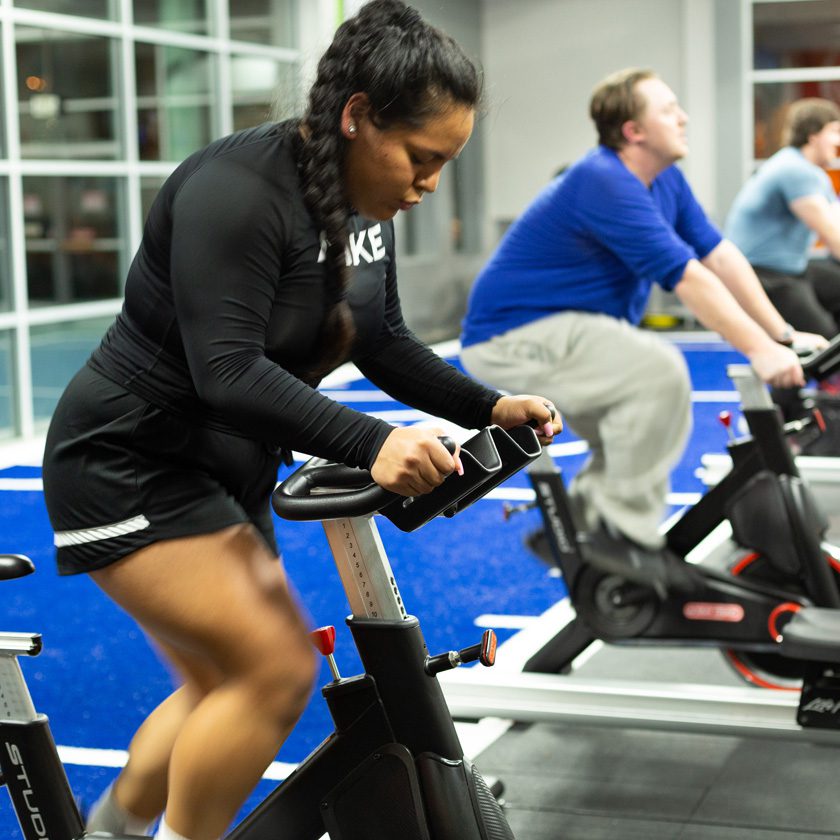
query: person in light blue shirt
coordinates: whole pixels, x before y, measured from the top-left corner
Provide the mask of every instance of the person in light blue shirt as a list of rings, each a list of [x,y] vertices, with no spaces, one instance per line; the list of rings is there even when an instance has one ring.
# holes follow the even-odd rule
[[[817,333],[829,338],[840,332],[840,222],[840,203],[825,169],[835,159],[840,140],[840,108],[832,101],[808,97],[792,104],[787,115],[785,129],[787,145],[770,157],[742,187],[734,201],[726,222],[726,234],[740,249],[751,263],[768,295],[785,319],[799,329]],[[828,249],[829,257],[811,259],[811,251],[818,236]]]
[[[589,545],[627,557],[635,567],[639,558],[664,559],[659,528],[664,512],[670,471],[681,453],[691,426],[690,383],[683,358],[672,345],[638,327],[653,282],[675,293],[698,318],[744,353],[764,380],[783,387],[803,384],[802,369],[789,346],[793,333],[767,297],[745,257],[709,221],[675,163],[687,153],[686,116],[670,88],[652,72],[633,68],[609,76],[594,90],[589,110],[599,134],[599,145],[546,187],[508,231],[472,287],[462,333],[462,361],[471,375],[504,390],[532,389],[551,398],[569,424],[590,446],[590,458],[569,488],[582,527],[591,532]],[[801,337],[804,342],[824,342],[819,336]]]

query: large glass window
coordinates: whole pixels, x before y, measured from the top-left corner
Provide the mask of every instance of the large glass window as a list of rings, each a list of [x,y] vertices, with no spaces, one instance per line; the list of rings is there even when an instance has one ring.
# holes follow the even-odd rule
[[[156,26],[172,30],[197,34],[208,34],[207,3],[203,0],[134,0],[133,5],[134,22],[139,25],[145,25]],[[235,5],[241,0],[231,0],[231,5]]]
[[[81,368],[114,319],[109,317],[34,326],[30,330],[30,347],[33,393],[33,412],[36,423],[43,423],[49,420],[59,398],[73,375]]]
[[[30,303],[34,305],[67,303],[119,297],[126,263],[122,180],[108,177],[82,177],[28,176],[23,178],[23,195],[26,242],[27,283]]]
[[[137,104],[140,159],[146,160],[164,160],[179,161],[209,142],[213,136],[213,103],[216,99],[213,82],[213,58],[207,53],[190,49],[144,43],[136,43]]]
[[[231,39],[255,42],[278,47],[297,47],[295,10],[296,0],[236,0],[230,3],[229,14]]]
[[[12,51],[0,66],[0,313],[6,321],[0,331],[0,437],[28,432],[48,419],[59,393],[90,351],[121,304],[128,265],[142,233],[142,226],[168,173],[185,158],[226,132],[302,113],[300,32],[313,52],[322,34],[319,21],[300,18],[301,0],[0,0],[2,23]],[[12,247],[21,220],[8,218],[12,209],[22,215],[23,247]],[[5,72],[14,73],[13,102],[5,101]],[[34,401],[16,397],[30,385],[19,379],[31,376]],[[39,309],[31,318],[26,308]],[[425,229],[415,238],[424,242]]]
[[[298,69],[296,65],[256,56],[231,56],[231,85],[233,100],[233,125],[236,130],[259,124],[271,118],[282,119],[301,114],[301,98]]]
[[[102,19],[112,19],[117,16],[118,0],[14,0],[14,5],[21,8]]]
[[[118,128],[118,100],[114,93],[116,82],[115,62],[116,46],[112,39],[75,33],[26,27],[16,27],[16,42],[21,154],[23,158],[117,158],[122,154]]]
[[[14,350],[13,335],[12,331],[0,331],[0,437],[11,437],[15,432],[15,396],[13,370]]]
[[[754,65],[755,69],[835,66],[840,65],[840,4],[835,0],[804,0],[800,2],[758,2],[753,5],[753,21]]]
[[[154,201],[161,187],[166,179],[163,177],[147,176],[142,178],[140,183],[141,195],[141,207],[142,217],[145,222]]]

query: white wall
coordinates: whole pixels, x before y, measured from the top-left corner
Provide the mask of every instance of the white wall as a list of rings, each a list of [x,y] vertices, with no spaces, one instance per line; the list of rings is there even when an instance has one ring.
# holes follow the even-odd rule
[[[515,218],[561,164],[573,161],[594,145],[597,139],[587,111],[592,88],[608,73],[630,65],[653,68],[676,92],[691,118],[688,137],[694,150],[683,166],[702,203],[715,216],[715,157],[714,0],[485,0],[483,20],[483,57],[488,85],[489,107],[484,126],[489,214],[493,223]]]

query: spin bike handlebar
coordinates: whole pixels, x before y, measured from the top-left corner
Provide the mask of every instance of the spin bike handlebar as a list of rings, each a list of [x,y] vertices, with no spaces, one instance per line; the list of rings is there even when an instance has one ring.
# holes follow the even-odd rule
[[[801,365],[806,379],[814,379],[821,380],[840,370],[840,334],[831,340],[826,348],[808,355],[801,359]]]
[[[344,518],[371,514],[390,503],[405,498],[380,486],[373,481],[370,471],[319,458],[313,457],[277,487],[271,500],[275,511],[281,518],[298,521]],[[456,449],[456,443],[449,437],[439,437],[440,441],[452,455]]]
[[[275,488],[272,498],[273,509],[281,518],[295,521],[314,520],[330,520],[370,515],[379,511],[403,531],[413,531],[437,515],[452,516],[484,495],[511,475],[539,456],[541,447],[533,428],[522,426],[506,431],[497,426],[490,426],[480,431],[462,445],[460,456],[464,469],[464,476],[450,475],[437,488],[421,496],[405,497],[386,490],[374,483],[369,471],[318,458],[312,458]],[[448,438],[440,438],[448,450],[453,453],[456,445]]]
[[[369,471],[318,458],[312,458],[276,488],[272,497],[272,503],[275,511],[281,518],[298,521],[327,519],[360,516],[374,512],[397,498],[397,494],[391,492],[374,483]]]

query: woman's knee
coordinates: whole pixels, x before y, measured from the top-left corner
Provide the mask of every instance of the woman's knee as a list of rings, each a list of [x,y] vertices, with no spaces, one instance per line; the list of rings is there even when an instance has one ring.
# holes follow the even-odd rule
[[[254,704],[281,724],[293,724],[303,712],[313,691],[319,666],[314,648],[307,634],[296,632],[263,633],[244,649],[241,667],[233,679],[243,685],[250,695]]]

